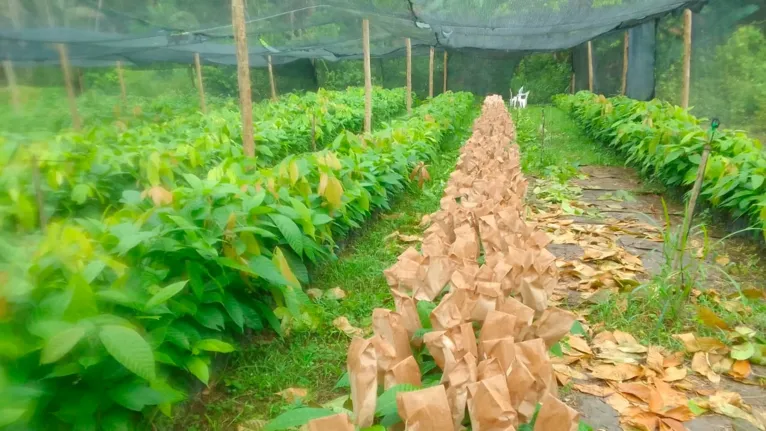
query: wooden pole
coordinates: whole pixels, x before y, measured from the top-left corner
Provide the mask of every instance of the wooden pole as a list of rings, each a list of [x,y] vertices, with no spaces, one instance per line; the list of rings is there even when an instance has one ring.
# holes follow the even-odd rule
[[[271,93],[271,97],[272,101],[276,101],[277,99],[277,92],[274,74],[273,71],[272,58],[270,54],[267,58],[268,58],[268,69],[270,84]]]
[[[312,151],[316,151],[317,150],[316,145],[316,116],[315,111],[311,113],[312,126],[311,131],[311,137]]]
[[[691,58],[692,52],[691,53],[692,42],[692,14],[691,10],[687,9],[684,12],[684,47],[683,70],[683,77],[681,103],[682,108],[687,109],[689,105],[690,91]]]
[[[675,265],[679,270],[683,267],[684,255],[686,251],[686,244],[687,244],[697,200],[699,196],[706,169],[707,162],[711,151],[711,146],[708,142],[704,147],[693,188],[691,194],[684,216],[678,253],[675,260]],[[684,271],[680,271],[683,283]]]
[[[446,93],[447,91],[448,65],[448,54],[446,50],[445,50],[444,54],[443,75],[443,92]]]
[[[99,31],[100,22],[101,12],[103,5],[103,0],[98,0],[97,7],[97,13],[95,19],[95,25],[94,27],[95,31]]]
[[[570,90],[571,94],[575,94],[576,90],[576,76],[574,72],[573,71],[571,75]]]
[[[434,59],[435,51],[434,47],[430,47],[429,70],[429,98],[433,98],[434,92]]]
[[[406,97],[406,101],[407,113],[411,115],[412,109],[412,73],[411,42],[411,38],[406,38],[406,90],[407,92]]]
[[[32,164],[33,184],[35,191],[37,207],[38,207],[38,218],[40,226],[40,230],[44,233],[46,229],[47,222],[45,214],[43,190],[42,192],[39,165],[36,156],[33,155],[31,160]]]
[[[254,135],[252,109],[252,100],[249,61],[249,54],[247,46],[247,38],[245,25],[243,0],[232,0],[232,15],[234,34],[237,50],[237,62],[239,95],[242,123],[242,137],[245,156],[255,157]]]
[[[593,61],[593,57],[592,42],[588,40],[587,45],[588,69],[588,87],[590,92],[594,92],[594,78]]]
[[[121,93],[121,99],[123,104],[127,105],[127,99],[126,88],[123,71],[122,66],[122,62],[117,60],[116,65]]]
[[[626,94],[627,84],[628,64],[629,44],[629,33],[627,30],[624,34],[623,64],[622,77],[622,82],[621,93],[623,96]]]
[[[56,44],[59,53],[60,63],[64,77],[64,81],[67,93],[70,112],[74,129],[79,131],[82,126],[80,117],[77,108],[75,94],[72,83],[72,79],[69,60],[67,47],[63,44]]]
[[[16,77],[11,60],[4,60],[3,65],[8,87],[11,97],[12,106],[16,112],[19,112],[21,108],[21,104],[19,92],[16,81]]]
[[[370,58],[369,35],[369,19],[364,19],[362,24],[363,40],[364,73],[365,75],[365,110],[364,133],[371,133],[372,119],[372,93],[371,70]]]
[[[203,79],[200,56],[199,53],[195,53],[194,57],[197,79],[198,88],[201,112],[205,114],[207,113],[206,104],[205,94],[204,90]]]

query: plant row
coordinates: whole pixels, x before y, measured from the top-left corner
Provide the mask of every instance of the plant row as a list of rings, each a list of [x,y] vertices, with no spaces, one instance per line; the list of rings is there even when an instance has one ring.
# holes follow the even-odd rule
[[[239,110],[233,105],[217,109],[205,115],[195,113],[176,117],[162,123],[146,123],[127,128],[121,123],[91,127],[85,131],[63,133],[51,139],[37,142],[0,138],[0,146],[5,156],[0,156],[0,228],[18,227],[28,231],[38,227],[38,202],[43,201],[43,213],[49,217],[66,216],[98,216],[105,208],[118,202],[124,189],[132,187],[170,186],[175,178],[187,173],[201,175],[226,160],[237,159],[249,166],[268,166],[292,153],[310,151],[313,131],[320,148],[343,130],[358,132],[362,129],[364,98],[363,90],[352,88],[344,92],[322,91],[300,95],[287,95],[278,102],[257,104],[254,114],[255,122],[257,158],[253,161],[244,160],[240,130]],[[405,102],[403,90],[374,89],[373,98],[377,119],[388,120],[404,110]],[[32,166],[39,163],[39,172]],[[38,177],[39,193],[35,183]]]
[[[716,131],[711,142],[710,131],[701,126],[701,121],[682,108],[657,100],[645,102],[622,97],[608,98],[583,91],[574,95],[560,96],[557,100],[558,105],[569,112],[591,137],[607,144],[628,156],[627,162],[638,166],[643,174],[659,180],[668,187],[687,187],[695,181],[703,149],[710,140],[712,150],[705,171],[701,196],[715,208],[727,211],[735,218],[745,217],[751,225],[763,229],[766,218],[766,155],[759,140],[749,138],[742,132],[731,130]]]
[[[306,265],[332,255],[337,237],[362,223],[374,210],[387,207],[391,196],[406,187],[413,166],[434,156],[441,142],[466,123],[472,111],[473,95],[466,93],[447,93],[416,109],[409,119],[394,121],[389,127],[362,138],[346,131],[325,150],[288,157],[274,167],[246,170],[233,157],[201,176],[188,173],[175,177],[168,188],[157,186],[142,195],[142,188],[122,191],[121,208],[102,217],[51,223],[43,235],[0,238],[0,404],[0,427],[11,429],[129,429],[142,414],[149,417],[157,411],[170,415],[172,405],[184,399],[189,388],[189,374],[208,384],[213,354],[235,351],[235,339],[246,332],[271,328],[279,333],[294,327],[310,327],[315,323],[311,307],[300,285],[308,281]]]

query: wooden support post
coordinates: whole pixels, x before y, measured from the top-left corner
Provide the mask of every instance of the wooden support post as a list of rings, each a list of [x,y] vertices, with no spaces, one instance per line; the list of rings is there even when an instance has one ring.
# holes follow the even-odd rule
[[[79,131],[82,126],[80,117],[77,108],[75,94],[72,83],[72,79],[69,60],[67,47],[63,44],[56,44],[59,54],[60,62],[64,78],[65,87],[67,92],[70,113],[72,120],[73,128]]]
[[[315,111],[311,113],[312,124],[311,133],[311,137],[312,151],[316,151],[317,150],[316,145],[316,115]]]
[[[47,222],[45,214],[44,197],[41,185],[40,172],[37,157],[33,155],[31,160],[32,166],[33,182],[38,210],[38,218],[40,226],[40,230],[44,233],[46,229]]]
[[[588,40],[587,45],[588,69],[588,87],[590,92],[594,92],[594,78],[593,61],[593,57],[592,42]]]
[[[271,93],[271,97],[272,101],[276,101],[277,99],[277,93],[275,79],[273,71],[272,59],[271,55],[268,55],[268,69],[270,84]]]
[[[363,40],[363,53],[364,63],[365,85],[365,109],[364,132],[369,133],[371,132],[372,122],[372,92],[371,69],[370,58],[369,35],[369,19],[364,19],[362,24]]]
[[[429,70],[429,98],[433,98],[434,92],[434,59],[435,51],[434,47],[430,47]]]
[[[3,65],[9,91],[11,96],[11,100],[13,108],[16,112],[19,112],[21,108],[21,104],[19,92],[16,81],[16,77],[11,60],[4,60]]]
[[[682,271],[685,254],[690,232],[697,200],[701,191],[701,186],[703,181],[707,163],[711,150],[711,146],[709,142],[704,147],[697,173],[695,181],[685,213],[684,217],[679,245],[678,254],[675,259],[675,266],[680,272],[683,285],[683,279],[684,271]]]
[[[692,11],[687,8],[684,12],[684,46],[683,69],[683,77],[681,103],[682,108],[687,109],[689,105],[690,93],[690,84],[692,45]]]
[[[94,27],[95,31],[99,31],[100,21],[102,8],[103,6],[103,0],[98,0],[97,7],[97,11],[95,19],[95,25]]]
[[[411,115],[412,109],[412,76],[411,39],[406,37],[406,93],[406,101],[407,113]]]
[[[198,52],[194,54],[194,59],[196,71],[199,96],[201,113],[205,114],[207,113],[206,104],[205,94],[204,90],[203,79],[200,56]]]
[[[232,15],[234,34],[236,45],[239,95],[242,123],[242,137],[245,156],[255,157],[254,135],[252,111],[252,100],[249,61],[249,54],[247,46],[247,38],[245,24],[243,0],[232,0]]]
[[[448,53],[445,49],[444,55],[443,74],[443,92],[445,93],[447,92],[448,66]]]
[[[123,71],[122,65],[122,61],[116,61],[116,65],[118,76],[120,87],[122,104],[127,105],[127,99],[126,88]]]
[[[576,92],[576,76],[574,72],[572,72],[571,75],[570,90],[571,94],[575,94]]]
[[[626,94],[627,84],[628,65],[629,43],[629,33],[627,30],[624,34],[623,62],[621,95],[622,93],[623,97]]]

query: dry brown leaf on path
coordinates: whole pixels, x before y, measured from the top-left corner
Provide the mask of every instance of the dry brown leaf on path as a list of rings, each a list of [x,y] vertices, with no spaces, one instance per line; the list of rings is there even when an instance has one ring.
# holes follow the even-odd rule
[[[670,355],[665,357],[662,365],[666,368],[681,366],[684,362],[684,358],[685,356],[683,352],[675,352]]]
[[[664,372],[664,358],[661,351],[657,346],[651,346],[648,348],[646,361],[647,367],[662,375]]]
[[[732,377],[739,380],[743,380],[750,376],[752,370],[750,362],[746,360],[738,360],[734,362],[729,373]]]
[[[709,409],[717,413],[733,418],[737,418],[745,420],[757,427],[760,430],[766,430],[766,426],[754,416],[745,410],[748,406],[744,403],[741,397],[738,393],[725,391],[718,391],[707,400]]]
[[[289,403],[294,403],[297,399],[304,398],[308,395],[308,390],[304,388],[291,387],[278,392],[276,394],[283,398],[283,399]]]
[[[333,325],[351,338],[355,337],[363,337],[363,329],[355,327],[349,322],[348,317],[342,316],[333,320]]]
[[[343,299],[347,296],[345,291],[343,290],[339,287],[334,287],[334,288],[327,290],[324,294],[326,298],[338,300]]]
[[[722,255],[717,257],[716,256],[715,261],[716,263],[721,266],[725,266],[729,264],[731,262],[730,261],[729,257],[725,255]]]
[[[619,393],[614,393],[605,398],[605,402],[608,404],[619,413],[621,414],[633,406],[632,403]]]
[[[307,297],[308,296],[313,300],[317,300],[321,298],[322,297],[324,292],[322,290],[315,288],[311,288],[306,290]]]
[[[696,352],[693,357],[691,366],[692,370],[708,378],[712,383],[716,384],[720,383],[720,376],[712,370],[711,366],[708,359],[708,354],[704,352]]]
[[[664,370],[664,375],[662,378],[663,381],[668,382],[673,382],[683,380],[687,375],[687,368],[684,366],[677,367],[670,367]]]
[[[571,378],[578,380],[587,380],[589,379],[587,375],[567,365],[563,364],[552,364],[553,369],[556,373],[558,378],[559,374],[564,377]],[[562,379],[558,379],[561,381]]]
[[[643,375],[643,371],[640,366],[632,364],[621,363],[615,365],[605,364],[597,365],[592,369],[591,376],[602,380],[623,381],[629,380]]]
[[[605,397],[614,394],[615,392],[614,388],[607,386],[602,386],[595,384],[580,384],[576,383],[572,385],[573,389],[583,393],[601,397]]]
[[[713,328],[717,328],[725,330],[730,330],[729,325],[710,308],[705,306],[697,306],[697,315],[700,320],[707,326]]]
[[[640,344],[631,334],[617,330],[612,333],[618,345],[618,349],[623,352],[628,353],[643,353],[647,352],[648,348]]]
[[[569,336],[569,345],[573,348],[578,351],[586,354],[593,355],[592,349],[588,346],[587,341],[580,336]]]
[[[678,340],[683,344],[685,349],[688,353],[705,352],[717,352],[722,353],[728,351],[727,346],[719,340],[711,337],[697,337],[692,333],[686,333],[682,334],[675,334],[671,336]]]

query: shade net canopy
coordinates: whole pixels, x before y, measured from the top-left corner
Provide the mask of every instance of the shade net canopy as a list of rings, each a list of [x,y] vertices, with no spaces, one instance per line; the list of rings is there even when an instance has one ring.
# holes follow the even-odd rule
[[[282,64],[301,59],[320,59],[328,61],[362,57],[362,19],[370,19],[371,56],[376,57],[401,56],[404,52],[403,38],[410,37],[417,53],[432,46],[440,50],[489,50],[509,53],[564,50],[608,33],[638,25],[679,9],[699,5],[702,1],[684,0],[300,0],[244,0],[251,67],[267,66],[267,56],[271,56],[273,64]],[[196,52],[205,64],[236,65],[230,0],[8,0],[2,12],[0,34],[2,57],[20,66],[55,64],[60,60],[54,43],[66,43],[72,65],[82,67],[109,66],[118,60],[127,65],[166,63],[192,64]]]

